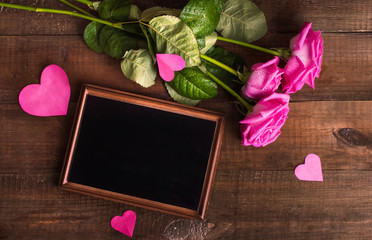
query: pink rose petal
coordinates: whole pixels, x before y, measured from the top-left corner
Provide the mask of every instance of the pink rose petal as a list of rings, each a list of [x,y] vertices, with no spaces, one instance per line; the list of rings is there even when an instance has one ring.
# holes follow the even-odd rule
[[[265,63],[257,63],[252,66],[251,71],[252,71],[246,83],[241,90],[242,95],[245,97],[254,99],[259,100],[270,95],[278,90],[282,77],[281,75],[284,73],[284,70],[278,67],[279,61],[279,57],[274,57],[273,59]]]
[[[290,42],[291,56],[288,61],[284,69],[283,79],[282,84],[282,90],[287,93],[290,94],[302,89],[305,83],[314,89],[315,89],[314,79],[319,77],[321,70],[322,61],[323,55],[323,41],[320,31],[314,32],[312,29],[311,23],[305,22],[302,27],[299,34],[293,37]]]
[[[252,113],[247,114],[245,118],[240,121],[241,131],[242,145],[247,146],[251,146],[258,147],[265,146],[275,141],[279,136],[281,132],[280,129],[284,124],[288,114],[289,110],[288,103],[289,105],[290,96],[286,94],[278,93],[274,93],[269,96],[261,99],[253,108]]]

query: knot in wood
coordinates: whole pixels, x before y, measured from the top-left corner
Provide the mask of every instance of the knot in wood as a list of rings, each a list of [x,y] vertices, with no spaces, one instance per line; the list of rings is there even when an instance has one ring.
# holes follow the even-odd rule
[[[353,147],[360,147],[369,146],[371,143],[371,141],[363,134],[357,130],[356,130],[352,128],[340,128],[335,130],[334,129],[333,133],[336,138],[337,139],[346,144]]]

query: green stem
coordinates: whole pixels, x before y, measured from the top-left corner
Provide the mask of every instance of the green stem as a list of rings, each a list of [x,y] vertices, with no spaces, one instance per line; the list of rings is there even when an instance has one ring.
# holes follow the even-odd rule
[[[87,5],[91,7],[92,5],[93,7],[93,2],[92,1],[84,0],[74,0],[76,1]]]
[[[209,72],[207,71],[208,76],[214,81],[228,92],[238,100],[247,110],[249,113],[252,110],[253,106],[251,105],[237,93],[223,82],[215,76]]]
[[[59,1],[72,8],[86,15],[91,17],[95,17],[94,15],[84,10],[77,6],[76,6],[73,4],[65,0],[59,0]]]
[[[42,12],[53,13],[62,14],[79,17],[85,19],[108,25],[112,27],[118,28],[122,30],[125,30],[122,26],[116,25],[114,23],[94,17],[88,16],[83,14],[70,11],[61,10],[53,9],[41,8],[26,6],[14,4],[11,4],[0,2],[0,7],[6,7],[18,9],[31,11],[38,12]]]
[[[281,57],[281,54],[277,51],[270,49],[265,48],[252,44],[235,40],[218,36],[217,39],[223,41],[232,43],[246,47],[247,47],[260,51],[271,54],[275,56],[277,56]]]
[[[237,71],[230,67],[210,57],[206,55],[202,54],[201,53],[200,57],[205,60],[218,66],[231,73],[236,76],[238,76]]]
[[[113,23],[114,27],[116,25],[121,26],[119,25],[130,24],[138,24],[141,22],[138,20],[133,20],[135,21],[121,22],[117,22]]]

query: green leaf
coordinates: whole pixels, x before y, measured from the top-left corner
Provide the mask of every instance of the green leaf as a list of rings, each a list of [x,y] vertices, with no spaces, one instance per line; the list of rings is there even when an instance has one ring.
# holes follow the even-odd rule
[[[130,24],[123,24],[122,27],[124,30],[125,31],[132,34],[139,36],[143,36],[141,35],[143,34],[141,30],[140,25],[139,23],[132,23]]]
[[[183,104],[192,106],[196,106],[200,101],[201,100],[194,100],[183,96],[179,94],[166,82],[165,81],[165,85],[168,92],[172,99],[177,102]]]
[[[221,17],[218,25],[216,29],[224,37],[245,42],[252,42],[257,40],[264,36],[267,32],[267,27],[266,20],[264,14],[257,5],[248,0],[226,0],[223,12],[221,13]]]
[[[156,6],[151,8],[150,8],[143,11],[141,15],[141,20],[147,22],[148,22],[154,18],[155,17],[165,15],[169,15],[177,17],[179,17],[182,10],[180,9],[173,9],[164,7]]]
[[[93,21],[87,25],[84,31],[84,40],[88,47],[95,51],[99,53],[101,53],[103,50],[100,44],[99,39],[99,35],[100,31],[104,25]]]
[[[204,54],[212,47],[213,47],[217,40],[217,34],[218,33],[214,32],[211,34],[206,36],[205,39],[205,45],[204,47],[200,49],[200,53],[203,54]]]
[[[155,84],[155,79],[157,74],[157,70],[154,64],[152,57],[150,53],[147,49],[142,49],[138,50],[131,50],[126,52],[121,63],[121,67],[122,71],[126,77],[130,79],[144,87],[147,88]]]
[[[137,6],[132,4],[130,7],[130,12],[128,16],[128,20],[139,20],[141,17],[141,13],[142,13],[141,9]]]
[[[197,41],[194,35],[191,30],[183,21],[176,17],[172,16],[159,16],[161,17],[156,17],[151,20],[148,25],[150,34],[154,40],[155,44],[156,51],[159,53],[174,54],[180,55],[185,61],[187,67],[200,65],[201,61]]]
[[[184,21],[192,30],[196,37],[205,36],[211,34],[218,25],[222,9],[224,4],[224,0],[190,0],[187,4],[183,9],[179,18]]]
[[[99,6],[98,10],[99,16],[103,19],[108,20],[121,21],[125,21],[127,20],[130,13],[131,7],[131,0],[103,0]]]
[[[228,51],[220,47],[216,47],[207,52],[206,55],[233,68],[234,69],[241,70],[243,69],[245,64],[243,59],[237,54],[228,52]],[[232,74],[221,68],[211,63],[204,61],[203,61],[208,71],[219,78],[222,81],[230,87],[233,88],[240,85],[236,80],[238,80],[238,78]]]
[[[122,30],[108,26],[105,26],[101,29],[99,38],[100,40],[100,44],[102,47],[105,53],[106,53],[112,57],[117,58],[122,58],[125,52],[132,49],[137,49],[138,47],[138,40],[132,36],[128,33]]]
[[[203,49],[206,45],[206,41],[205,37],[197,37],[197,39],[196,37],[199,49]]]
[[[198,67],[193,67],[189,68],[186,68],[180,71],[175,72],[175,76],[173,80],[169,84],[176,92],[185,97],[196,100],[207,99],[215,97],[218,93],[217,84],[200,70]]]

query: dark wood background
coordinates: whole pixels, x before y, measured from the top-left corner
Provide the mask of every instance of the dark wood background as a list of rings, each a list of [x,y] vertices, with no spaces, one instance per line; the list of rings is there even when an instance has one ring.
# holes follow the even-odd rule
[[[110,227],[110,219],[130,209],[138,213],[133,239],[307,239],[372,239],[372,1],[368,0],[281,0],[256,1],[265,13],[269,28],[269,34],[257,43],[267,47],[286,47],[304,21],[312,21],[314,30],[321,30],[325,47],[321,76],[316,81],[316,91],[307,86],[301,91],[291,95],[289,118],[282,129],[282,134],[276,142],[263,148],[241,147],[238,122],[242,117],[234,110],[233,99],[221,89],[217,98],[200,103],[199,107],[218,111],[226,115],[227,120],[223,144],[206,221],[189,220],[153,211],[59,190],[57,186],[81,84],[88,83],[118,89],[171,101],[160,79],[156,79],[156,85],[148,89],[143,88],[124,77],[120,69],[120,61],[92,51],[83,43],[82,33],[88,21],[72,17],[45,13],[37,13],[1,8],[0,13],[0,239],[130,239]],[[67,116],[41,118],[29,115],[22,111],[18,103],[18,94],[25,85],[39,82],[41,72],[48,64],[56,64],[62,67],[69,76],[72,93]],[[297,180],[293,172],[308,153],[316,153],[322,160],[324,182],[306,182]],[[243,56],[248,67],[257,62],[268,60],[272,57],[228,44],[219,44]],[[44,7],[68,9],[56,0],[3,0],[9,2]],[[138,0],[137,4],[143,9],[156,5],[181,8],[187,1],[162,0],[158,1]]]

